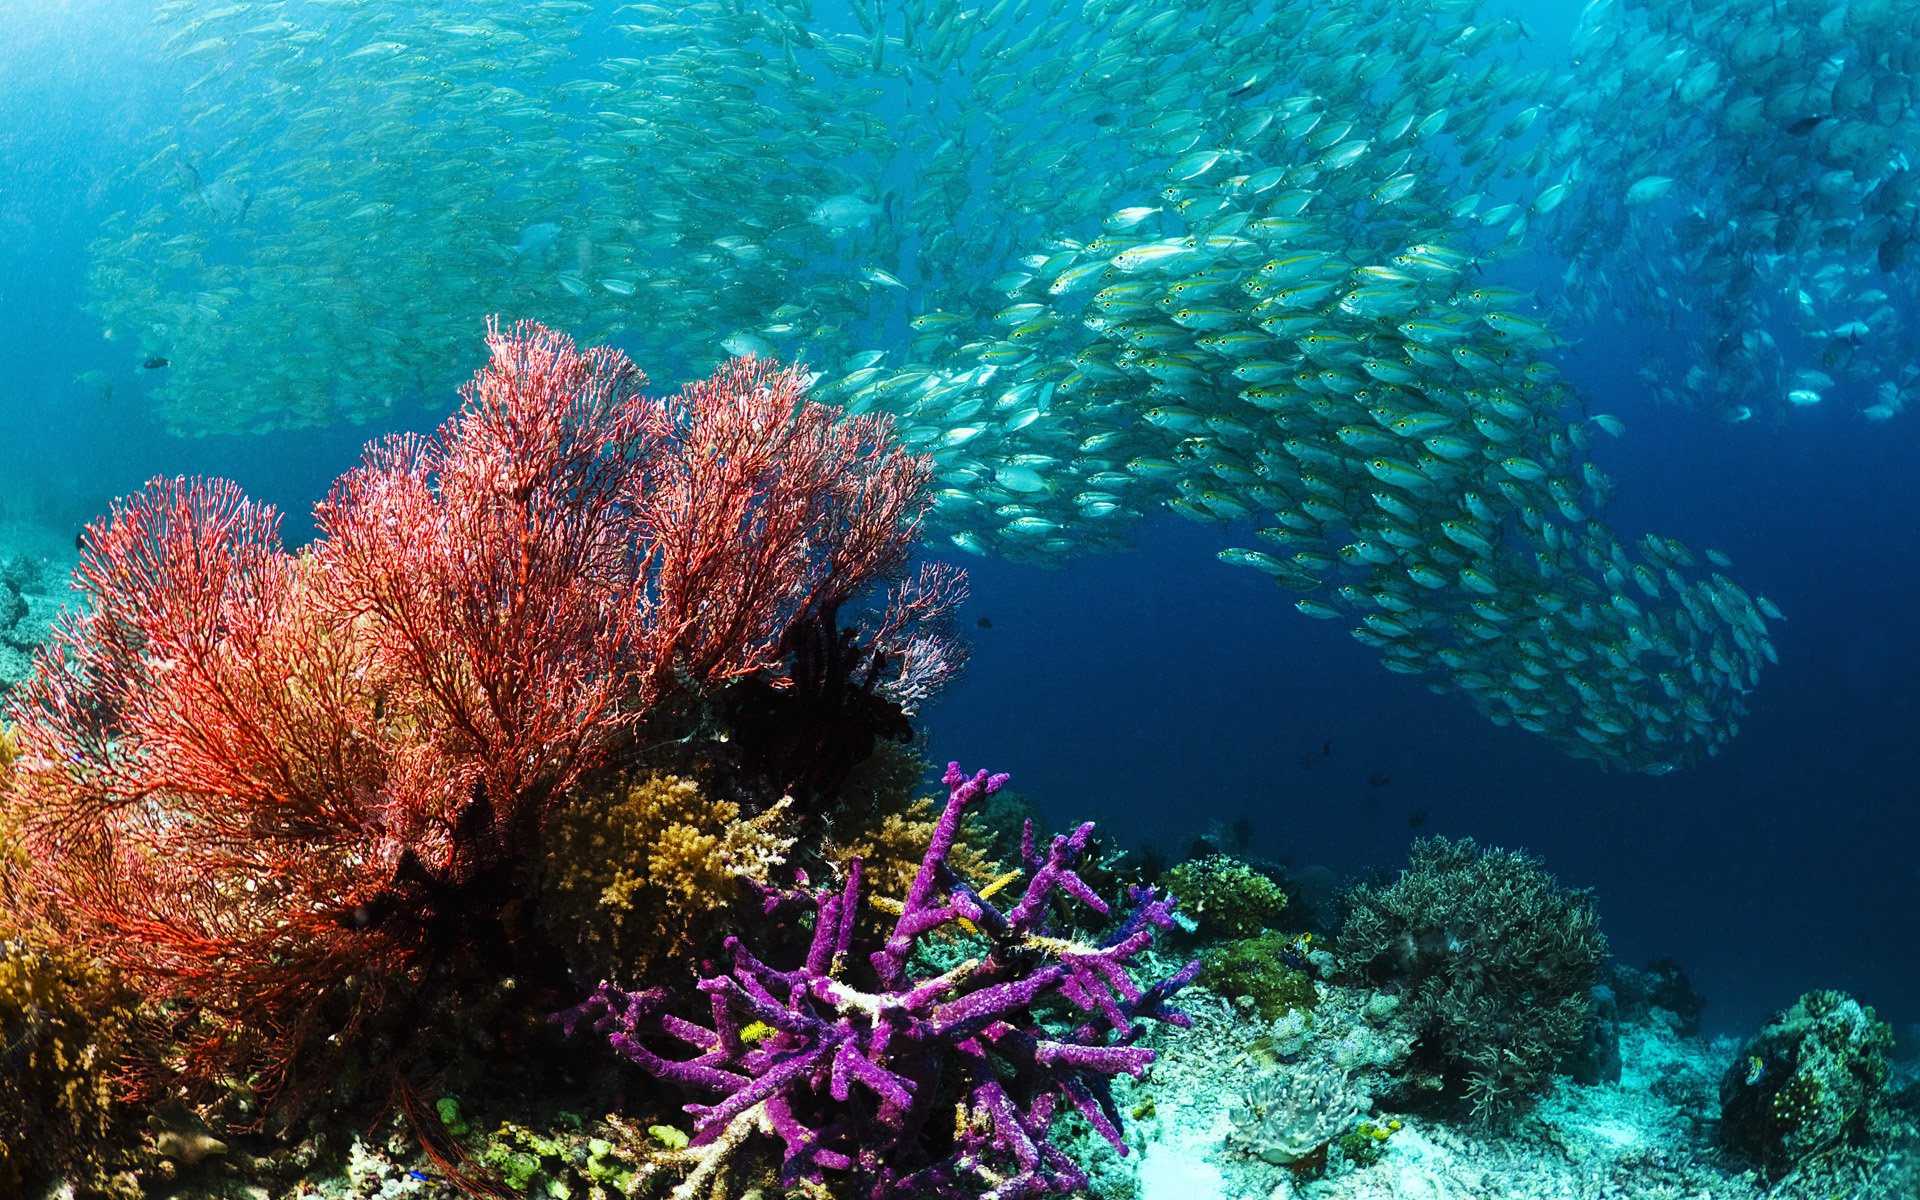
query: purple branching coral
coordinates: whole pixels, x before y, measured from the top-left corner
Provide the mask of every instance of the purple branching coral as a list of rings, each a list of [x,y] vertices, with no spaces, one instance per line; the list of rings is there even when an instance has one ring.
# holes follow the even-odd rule
[[[1029,880],[1017,904],[999,911],[947,864],[965,806],[998,790],[1007,775],[962,774],[956,762],[944,775],[951,794],[889,937],[868,959],[878,991],[848,982],[860,896],[860,862],[851,862],[843,889],[769,896],[769,913],[799,903],[815,915],[812,943],[803,966],[782,972],[729,938],[732,972],[700,981],[711,1008],[711,1029],[673,1015],[665,988],[628,993],[605,983],[582,1004],[557,1016],[569,1033],[589,1022],[618,1052],[662,1080],[722,1097],[713,1104],[688,1104],[696,1128],[685,1160],[696,1168],[674,1195],[694,1196],[756,1131],[784,1144],[783,1185],[848,1197],[1011,1200],[1084,1188],[1087,1176],[1051,1139],[1050,1128],[1062,1097],[1125,1155],[1109,1081],[1121,1071],[1140,1078],[1155,1054],[1135,1043],[1144,1017],[1186,1027],[1191,1021],[1166,1001],[1198,973],[1197,961],[1145,990],[1133,982],[1127,966],[1172,920],[1173,898],[1132,887],[1133,912],[1097,946],[1079,943],[1048,930],[1057,896],[1072,897],[1106,917],[1109,907],[1073,870],[1094,827],[1088,822],[1037,854],[1030,822],[1021,845]],[[913,979],[908,962],[921,938],[950,924],[985,937],[987,952],[930,978]],[[670,1059],[652,1049],[665,1036],[697,1051],[691,1059]]]

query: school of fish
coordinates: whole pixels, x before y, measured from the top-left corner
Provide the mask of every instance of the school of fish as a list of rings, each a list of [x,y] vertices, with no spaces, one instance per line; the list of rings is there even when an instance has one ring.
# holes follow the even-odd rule
[[[149,202],[121,213],[95,246],[92,302],[113,337],[169,364],[152,396],[179,432],[242,431],[375,419],[394,406],[440,404],[470,367],[472,334],[484,313],[530,316],[627,349],[658,378],[701,372],[729,353],[774,354],[814,365],[822,399],[890,414],[939,468],[934,524],[962,551],[1047,561],[1125,543],[1130,526],[1162,508],[1233,531],[1222,560],[1268,574],[1307,616],[1343,620],[1388,666],[1607,767],[1661,774],[1715,752],[1736,734],[1780,612],[1728,578],[1726,557],[1655,534],[1618,536],[1599,519],[1610,485],[1588,450],[1624,423],[1588,405],[1555,371],[1556,325],[1577,325],[1649,238],[1705,254],[1658,211],[1692,194],[1606,142],[1609,112],[1566,101],[1582,85],[1648,109],[1700,107],[1705,68],[1735,35],[1702,6],[1595,0],[1581,20],[1575,74],[1527,62],[1527,31],[1472,0],[1273,0],[989,0],[655,4],[400,4],[374,0],[171,1],[155,15],[183,75],[184,109],[130,170]],[[1885,258],[1884,243],[1843,247],[1811,217],[1808,230],[1773,234],[1769,288]],[[1589,266],[1597,282],[1551,297],[1546,312],[1501,279],[1504,265],[1544,244]],[[1774,314],[1757,286],[1692,319],[1736,327]],[[1771,165],[1752,163],[1753,182],[1711,194],[1724,206],[1759,205]],[[1823,19],[1785,0],[1763,15],[1787,30]],[[1731,404],[1712,381],[1669,386]],[[1907,386],[1886,361],[1875,385]]]
[[[1568,265],[1555,298],[1556,316],[1575,325],[1609,308],[1668,331],[1679,345],[1648,364],[1641,376],[1652,395],[1738,423],[1757,418],[1772,425],[1831,397],[1875,422],[1902,412],[1920,390],[1920,369],[1910,352],[1920,277],[1912,268],[1920,183],[1913,157],[1920,143],[1920,6],[1898,0],[1595,0],[1583,12],[1570,49],[1572,63],[1553,130],[1519,165],[1543,184],[1536,206],[1552,204],[1550,243]]]

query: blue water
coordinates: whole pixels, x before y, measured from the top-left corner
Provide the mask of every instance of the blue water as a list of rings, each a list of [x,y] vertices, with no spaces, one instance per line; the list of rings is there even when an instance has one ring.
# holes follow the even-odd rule
[[[1773,598],[1789,619],[1774,632],[1782,662],[1761,680],[1739,737],[1715,760],[1660,778],[1605,773],[1386,670],[1338,624],[1303,620],[1262,576],[1215,563],[1213,551],[1251,536],[1165,517],[1149,522],[1135,551],[1075,560],[1058,571],[969,559],[974,598],[965,621],[976,651],[965,677],[926,715],[934,757],[1007,771],[1056,823],[1092,816],[1130,845],[1151,842],[1174,852],[1214,821],[1250,820],[1257,854],[1349,872],[1398,867],[1412,836],[1461,835],[1538,853],[1564,882],[1592,888],[1615,955],[1631,964],[1671,955],[1708,999],[1707,1028],[1741,1034],[1810,987],[1850,989],[1899,1026],[1920,1022],[1920,961],[1913,928],[1920,897],[1920,719],[1913,702],[1920,652],[1920,413],[1869,424],[1838,405],[1730,427],[1702,414],[1653,404],[1636,374],[1641,328],[1598,325],[1563,359],[1567,378],[1630,422],[1630,434],[1593,452],[1619,486],[1607,519],[1620,530],[1654,529],[1729,553],[1744,584]],[[10,0],[0,60],[0,473],[0,516],[70,533],[152,474],[225,474],[289,512],[289,537],[305,537],[304,513],[377,429],[368,426],[256,437],[167,438],[143,409],[144,381],[83,310],[87,242],[106,214],[130,202],[113,179],[142,130],[166,118],[164,81],[139,10]],[[99,368],[114,375],[114,398],[101,404],[72,387],[73,376]],[[1542,51],[1569,19],[1553,4],[1531,22]],[[445,410],[396,413],[392,426],[430,427]]]

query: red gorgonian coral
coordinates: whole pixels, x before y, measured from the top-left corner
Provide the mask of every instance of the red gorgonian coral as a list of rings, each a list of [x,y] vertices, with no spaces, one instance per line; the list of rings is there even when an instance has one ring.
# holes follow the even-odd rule
[[[464,404],[433,437],[395,436],[374,444],[317,509],[318,538],[297,555],[280,546],[277,515],[224,481],[157,480],[88,528],[76,584],[84,601],[62,624],[9,711],[22,748],[11,805],[33,853],[30,884],[50,930],[97,955],[177,1015],[175,1067],[189,1083],[252,1070],[268,1093],[291,1084],[400,996],[416,994],[449,959],[485,957],[506,971],[515,931],[502,917],[544,815],[569,787],[627,752],[663,703],[743,680],[790,688],[797,648],[848,601],[903,569],[925,504],[928,464],[900,449],[884,419],[843,416],[804,398],[804,373],[746,359],[666,400],[641,397],[642,375],[615,350],[578,351],[566,337],[527,322],[487,336],[493,359],[462,393]],[[900,591],[869,632],[856,635],[874,689],[909,707],[952,662],[930,625],[960,598],[957,577],[938,572]]]

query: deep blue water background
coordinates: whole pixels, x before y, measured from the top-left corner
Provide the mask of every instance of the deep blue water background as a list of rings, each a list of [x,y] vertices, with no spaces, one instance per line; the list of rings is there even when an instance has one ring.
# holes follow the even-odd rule
[[[1730,426],[1653,403],[1636,375],[1641,329],[1589,330],[1563,366],[1596,407],[1627,417],[1630,434],[1595,451],[1619,487],[1606,519],[1625,538],[1652,529],[1731,554],[1739,582],[1774,599],[1788,616],[1775,638],[1783,662],[1763,676],[1741,735],[1716,761],[1662,778],[1609,775],[1386,670],[1336,622],[1307,621],[1260,574],[1215,563],[1213,553],[1252,534],[1165,518],[1147,528],[1136,551],[1081,560],[1051,571],[972,559],[974,660],[963,680],[927,714],[935,756],[1004,770],[1059,824],[1091,815],[1124,839],[1175,848],[1213,821],[1250,820],[1256,853],[1351,872],[1399,865],[1417,829],[1533,850],[1566,882],[1595,889],[1603,927],[1626,962],[1673,955],[1708,998],[1708,1028],[1742,1034],[1809,987],[1851,989],[1898,1024],[1920,1023],[1920,766],[1912,684],[1920,664],[1920,412],[1873,425],[1835,404],[1797,413],[1784,427]],[[168,439],[144,414],[138,377],[83,310],[86,243],[102,216],[125,203],[108,179],[165,113],[144,20],[51,0],[0,0],[9,35],[0,49],[0,514],[70,532],[153,473],[227,474],[289,512],[289,536],[305,537],[304,514],[375,428],[252,438]],[[70,381],[96,367],[114,373],[116,398],[102,405]],[[1530,26],[1544,54],[1572,17],[1556,4]],[[442,411],[412,414],[411,425],[430,425]]]

